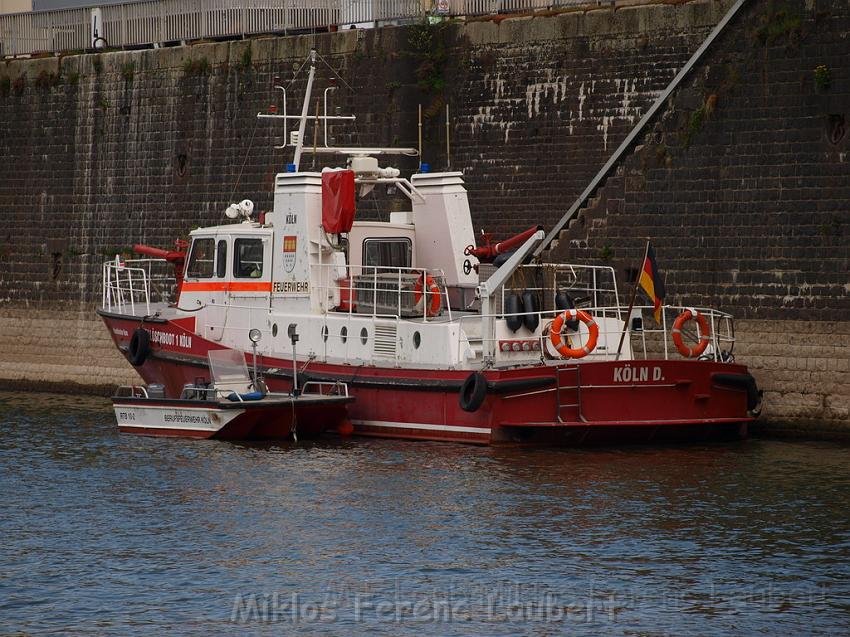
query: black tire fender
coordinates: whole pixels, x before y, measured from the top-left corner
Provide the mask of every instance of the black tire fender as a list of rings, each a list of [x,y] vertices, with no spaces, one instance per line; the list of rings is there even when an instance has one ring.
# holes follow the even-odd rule
[[[739,389],[745,391],[747,395],[747,411],[753,411],[760,412],[762,396],[752,375],[748,374],[712,373],[712,380],[719,384]]]
[[[128,352],[130,362],[137,367],[143,365],[150,353],[150,333],[146,330],[142,328],[137,328],[134,332],[129,343]]]
[[[465,380],[460,390],[459,399],[460,406],[464,411],[471,412],[477,411],[481,406],[486,398],[487,388],[487,380],[483,373],[479,372],[472,372]]]

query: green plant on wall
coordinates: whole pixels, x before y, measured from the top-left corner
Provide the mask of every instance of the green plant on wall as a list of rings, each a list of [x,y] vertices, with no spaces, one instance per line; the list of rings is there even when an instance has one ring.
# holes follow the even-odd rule
[[[684,135],[684,144],[687,148],[691,144],[694,138],[699,131],[701,129],[707,115],[707,110],[704,104],[698,109],[692,112],[689,118],[687,126]]]
[[[819,225],[818,228],[820,234],[826,237],[831,237],[833,236],[838,237],[842,236],[842,222],[838,217],[832,216],[825,222]]]
[[[103,69],[103,63],[102,59],[98,54],[93,60],[92,64],[96,74],[100,74]]]
[[[132,61],[123,64],[120,72],[121,76],[126,83],[130,83],[134,80],[135,63]]]
[[[207,75],[211,69],[210,61],[205,57],[201,57],[193,60],[186,60],[183,65],[183,71],[185,75],[189,76],[193,75],[198,76]]]
[[[702,105],[691,113],[684,131],[683,138],[685,148],[690,146],[698,132],[701,130],[705,122],[712,114],[717,107],[718,95],[715,93],[707,95]]]
[[[246,71],[251,69],[253,61],[252,56],[252,50],[250,42],[244,49],[240,57],[239,64],[239,68]]]
[[[58,84],[59,78],[57,74],[42,70],[38,75],[34,81],[34,85],[40,89],[47,90]]]
[[[783,39],[791,40],[800,35],[802,21],[802,17],[785,4],[780,8],[771,10],[762,21],[761,25],[756,31],[756,38],[764,45],[771,45]]]
[[[445,41],[445,24],[441,23],[433,25],[425,22],[408,27],[407,40],[409,49],[407,53],[413,60],[415,64],[414,75],[417,81],[417,85],[421,91],[430,97],[430,103],[423,111],[423,116],[427,119],[439,115],[445,103],[444,91],[446,86],[446,82],[444,74],[448,57]]]
[[[818,65],[814,70],[814,80],[816,88],[819,92],[824,92],[830,89],[831,83],[831,73],[829,68],[825,65]]]
[[[0,95],[4,96],[4,97],[8,95],[11,91],[11,83],[12,85],[11,79],[7,76],[3,76],[5,77],[0,78]]]

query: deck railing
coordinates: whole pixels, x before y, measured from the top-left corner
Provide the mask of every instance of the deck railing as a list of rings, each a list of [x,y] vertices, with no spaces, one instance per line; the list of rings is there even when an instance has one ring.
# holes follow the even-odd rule
[[[176,280],[170,270],[173,266],[163,259],[141,259],[125,260],[118,257],[104,263],[102,273],[102,301],[101,306],[105,311],[144,316],[151,314],[151,303],[167,301],[173,296],[176,286]]]
[[[583,360],[590,361],[608,360],[635,361],[657,359],[682,359],[672,340],[674,320],[685,310],[694,309],[705,319],[709,328],[708,344],[698,359],[725,362],[732,362],[735,339],[733,316],[710,308],[692,308],[681,306],[664,306],[660,324],[651,319],[655,308],[651,306],[634,306],[631,318],[641,317],[639,321],[633,321],[626,333],[621,348],[617,348],[623,329],[622,319],[628,309],[621,306],[602,307],[586,306],[579,308],[596,321],[598,328],[598,347]],[[560,357],[551,344],[549,325],[562,310],[548,310],[530,313],[493,315],[495,319],[505,319],[512,316],[525,317],[531,314],[537,317],[537,323],[543,327],[536,334],[520,333],[513,335],[497,331],[483,335],[479,326],[485,324],[481,314],[466,314],[457,318],[461,326],[460,338],[456,345],[458,358],[462,360],[466,349],[475,345],[483,351],[487,343],[491,343],[496,354],[495,366],[514,365],[538,358],[556,364],[571,360]],[[682,329],[688,343],[695,344],[701,335],[697,325]],[[587,329],[581,326],[580,332],[570,332],[571,337],[577,339],[573,346],[585,344],[587,338]],[[520,345],[523,349],[502,349],[506,346]]]
[[[313,264],[311,268],[312,287],[318,294],[321,310],[376,317],[408,318],[422,321],[452,319],[452,308],[448,290],[445,285],[445,273],[442,269],[348,266],[342,271],[334,264]]]
[[[138,47],[211,38],[227,38],[266,33],[282,34],[320,29],[332,29],[349,25],[371,26],[423,19],[431,15],[472,16],[586,5],[598,5],[603,0],[242,0],[153,0],[105,6],[0,15],[0,57],[47,52],[56,53],[94,48],[93,17],[98,16],[97,37],[106,41],[99,43],[112,48]]]

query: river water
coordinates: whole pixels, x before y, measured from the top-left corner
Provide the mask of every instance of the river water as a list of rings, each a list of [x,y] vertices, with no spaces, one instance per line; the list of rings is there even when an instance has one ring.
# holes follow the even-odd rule
[[[754,440],[708,445],[581,450],[519,449],[356,439],[293,444],[246,444],[139,437],[117,433],[109,403],[102,399],[0,392],[0,634],[125,635],[311,634],[462,635],[742,635],[848,634],[850,630],[850,447],[831,444]]]

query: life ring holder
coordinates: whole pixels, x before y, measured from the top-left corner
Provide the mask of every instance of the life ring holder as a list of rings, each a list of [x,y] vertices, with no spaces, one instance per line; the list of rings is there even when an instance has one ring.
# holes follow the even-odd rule
[[[427,316],[431,317],[439,315],[442,308],[442,292],[433,277],[429,274],[422,273],[417,280],[413,289],[414,301],[417,311],[422,311],[424,300],[428,296],[430,296],[427,306],[426,311]]]
[[[706,349],[710,341],[710,328],[708,322],[703,314],[699,313],[696,309],[686,309],[676,318],[671,329],[672,339],[677,349],[681,355],[687,358],[695,358],[701,355]],[[698,343],[693,347],[689,347],[684,343],[681,331],[684,325],[691,320],[695,320],[698,326],[700,335]]]
[[[581,358],[592,352],[595,348],[597,344],[599,332],[598,324],[590,314],[582,310],[570,309],[560,314],[554,319],[549,328],[549,337],[553,346],[563,358]],[[587,326],[589,333],[588,339],[584,346],[576,348],[570,348],[562,341],[561,331],[568,320],[575,320],[577,319]]]

